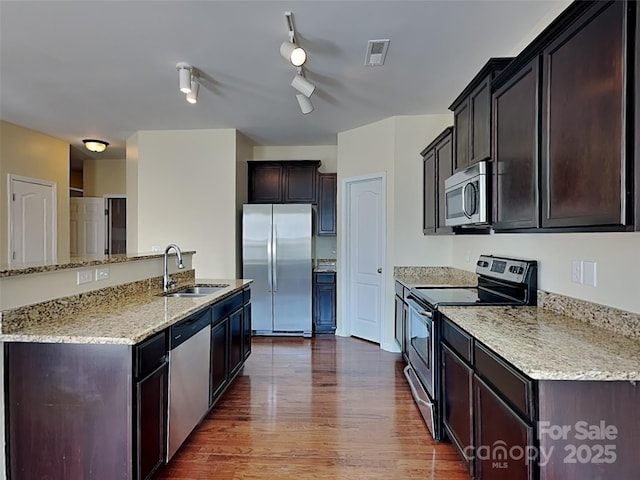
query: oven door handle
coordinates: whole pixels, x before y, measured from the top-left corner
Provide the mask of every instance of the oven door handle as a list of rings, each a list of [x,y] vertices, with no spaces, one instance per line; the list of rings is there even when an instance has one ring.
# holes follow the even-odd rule
[[[429,311],[425,310],[425,308],[414,300],[413,300],[409,297],[407,300],[408,305],[420,315],[425,317],[427,318],[431,318],[433,317],[433,313]]]
[[[408,364],[404,369],[404,374],[407,381],[410,387],[414,400],[418,403],[430,408],[434,405],[433,404],[425,400],[421,397],[417,391],[409,372],[413,368]]]

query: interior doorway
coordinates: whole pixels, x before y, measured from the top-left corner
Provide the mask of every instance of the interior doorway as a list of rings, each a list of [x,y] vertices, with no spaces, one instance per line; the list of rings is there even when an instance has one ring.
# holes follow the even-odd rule
[[[343,186],[344,195],[343,222],[344,241],[342,251],[342,257],[345,270],[343,291],[343,314],[344,330],[347,335],[359,337],[380,344],[382,340],[383,313],[385,306],[385,285],[383,271],[386,254],[385,236],[386,188],[386,177],[384,173],[374,175],[345,179]]]
[[[127,218],[126,213],[126,196],[107,195],[105,198],[106,214],[106,253],[111,255],[114,254],[125,254],[127,251],[127,245],[126,240],[127,236],[126,231]]]
[[[57,263],[57,184],[54,182],[8,174],[9,186],[8,190],[9,198],[9,247],[8,256],[9,264],[41,265]]]

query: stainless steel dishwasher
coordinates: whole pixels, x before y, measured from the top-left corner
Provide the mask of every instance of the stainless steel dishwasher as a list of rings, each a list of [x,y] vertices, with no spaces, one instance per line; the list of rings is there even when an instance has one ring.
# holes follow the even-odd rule
[[[169,373],[169,388],[167,461],[171,458],[194,428],[207,413],[209,402],[209,393],[211,326],[211,308],[207,309],[183,320],[171,327],[170,332]]]

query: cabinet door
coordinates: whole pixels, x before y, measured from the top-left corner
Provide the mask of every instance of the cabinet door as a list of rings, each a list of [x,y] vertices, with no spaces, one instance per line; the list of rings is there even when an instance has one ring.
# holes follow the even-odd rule
[[[318,218],[317,235],[322,236],[335,236],[337,232],[337,215],[336,211],[337,203],[337,174],[333,173],[329,174],[319,174],[318,211]]]
[[[539,225],[538,192],[538,133],[539,103],[538,58],[526,67],[511,80],[495,92],[493,97],[495,128],[494,163],[493,174],[494,196],[493,229],[535,228]]]
[[[436,207],[437,209],[436,184],[437,180],[436,175],[436,171],[435,150],[432,149],[426,153],[423,159],[423,234],[434,234],[436,230]]]
[[[484,480],[532,480],[534,471],[533,458],[527,458],[526,454],[518,455],[519,452],[528,452],[528,446],[534,446],[533,428],[526,423],[486,384],[475,374],[473,382],[475,401],[475,477]]]
[[[543,85],[542,162],[542,227],[621,225],[626,224],[625,151],[627,100],[625,92],[626,64],[625,18],[626,2],[599,2],[543,51],[544,79]]]
[[[315,280],[314,295],[314,319],[315,331],[319,333],[324,332],[331,333],[335,332],[336,326],[336,295],[335,274],[327,273],[314,273]]]
[[[470,136],[469,141],[469,165],[491,158],[491,90],[490,77],[483,82],[470,94],[469,100],[470,116],[469,132]]]
[[[469,166],[469,155],[470,149],[469,145],[470,112],[469,102],[465,101],[455,110],[454,115],[455,156],[454,161],[454,171],[463,170]]]
[[[164,462],[166,451],[167,388],[168,365],[164,363],[153,372],[136,384],[137,412],[136,438],[137,448],[137,470],[136,479],[141,480],[150,479],[154,473]]]
[[[248,196],[249,203],[281,203],[283,200],[283,183],[284,169],[281,164],[268,163],[258,164],[250,162],[248,168],[249,189]]]
[[[230,361],[229,369],[231,375],[235,374],[238,368],[241,366],[243,358],[242,344],[243,334],[243,309],[241,308],[232,314],[229,319],[230,329],[229,363]]]
[[[313,165],[304,165],[292,164],[286,166],[284,181],[284,203],[316,203],[317,166]]]
[[[229,317],[226,317],[213,326],[211,333],[211,370],[210,399],[210,405],[212,405],[224,389],[229,376],[228,357],[229,333]]]
[[[442,348],[443,401],[443,421],[446,432],[467,464],[473,476],[473,469],[472,454],[473,438],[472,412],[473,406],[473,370],[459,357],[443,343]]]
[[[251,352],[252,333],[251,310],[251,304],[247,304],[244,306],[243,319],[243,359],[246,360],[249,356]]]
[[[448,134],[435,146],[435,155],[436,165],[437,183],[436,187],[437,193],[437,203],[436,233],[450,233],[453,228],[445,226],[446,210],[446,205],[445,188],[444,183],[446,179],[452,175],[453,169],[453,142],[452,135]]]

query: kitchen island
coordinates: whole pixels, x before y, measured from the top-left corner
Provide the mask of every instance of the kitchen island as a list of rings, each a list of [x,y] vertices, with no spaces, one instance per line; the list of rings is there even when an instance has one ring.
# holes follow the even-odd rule
[[[171,273],[177,284],[174,290],[195,284],[217,286],[214,293],[188,297],[162,296],[162,277],[155,276],[86,291],[2,311],[0,340],[4,343],[7,478],[149,479],[169,458],[170,435],[177,431],[182,437],[178,443],[173,442],[171,454],[199,421],[215,404],[241,370],[251,351],[250,279],[196,279],[194,270]],[[202,364],[178,366],[178,349],[182,347],[181,356],[192,354],[190,344],[182,343],[181,334],[190,330],[190,325],[198,325],[198,358]],[[181,412],[171,408],[178,404],[190,405],[192,396],[202,408],[185,428]],[[51,266],[42,271],[5,272],[5,280],[22,281],[24,277],[54,274],[59,272]],[[151,266],[134,268],[135,273],[146,268],[156,272],[158,257],[134,256],[117,262],[155,262]],[[196,382],[187,377],[191,371],[202,372]],[[84,263],[69,268],[74,269],[92,266]],[[198,387],[192,390],[183,385]]]

